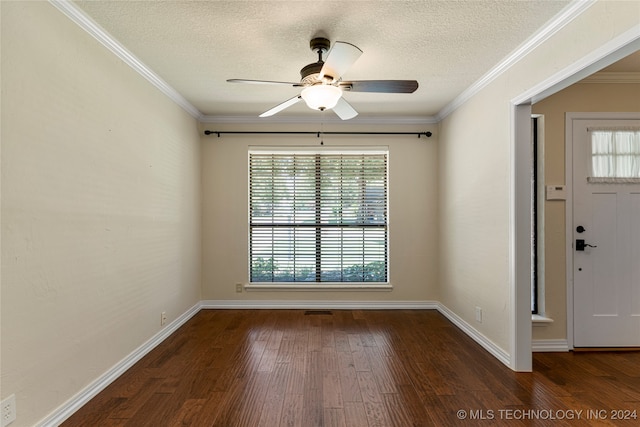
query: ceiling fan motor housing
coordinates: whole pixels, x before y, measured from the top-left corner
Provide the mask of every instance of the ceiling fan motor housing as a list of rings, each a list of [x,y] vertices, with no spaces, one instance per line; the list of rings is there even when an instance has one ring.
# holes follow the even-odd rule
[[[318,62],[309,64],[304,67],[300,70],[301,79],[301,83],[306,86],[315,84],[321,82],[326,82],[330,83],[333,79],[333,78],[329,76],[325,76],[322,80],[317,79],[324,64],[324,62],[320,61]]]

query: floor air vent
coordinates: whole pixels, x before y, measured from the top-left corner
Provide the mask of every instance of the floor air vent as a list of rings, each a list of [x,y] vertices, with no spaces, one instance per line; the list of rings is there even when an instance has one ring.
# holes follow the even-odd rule
[[[304,315],[331,315],[333,314],[332,311],[328,310],[308,310],[304,312]]]

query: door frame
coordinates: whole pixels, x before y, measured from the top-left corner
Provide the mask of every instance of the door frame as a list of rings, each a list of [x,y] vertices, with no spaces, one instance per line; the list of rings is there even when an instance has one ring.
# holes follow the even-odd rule
[[[574,254],[573,245],[574,234],[573,233],[574,228],[573,213],[574,209],[573,184],[573,129],[574,121],[583,120],[622,120],[627,119],[636,120],[640,120],[640,112],[567,112],[565,115],[565,179],[567,194],[565,209],[565,240],[567,307],[567,342],[569,350],[574,349],[574,262],[573,258]]]
[[[516,371],[532,371],[532,332],[530,268],[531,247],[530,242],[530,202],[531,192],[528,185],[528,172],[534,163],[529,149],[530,141],[531,105],[544,99],[636,51],[640,50],[640,24],[610,40],[562,70],[537,84],[511,100],[511,105],[510,206],[509,261],[510,309],[512,317],[510,324],[510,368]],[[569,349],[573,349],[573,326],[571,321],[571,329],[566,331]],[[567,319],[573,318],[573,311],[571,307],[571,317],[567,314]]]

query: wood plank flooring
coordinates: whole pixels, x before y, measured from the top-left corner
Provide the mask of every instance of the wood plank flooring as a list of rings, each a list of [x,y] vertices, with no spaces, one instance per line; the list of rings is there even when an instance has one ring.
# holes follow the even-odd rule
[[[385,311],[334,310],[330,312],[306,312],[302,310],[203,310],[65,422],[62,426],[248,426],[355,427],[394,426],[585,426],[589,425],[640,426],[640,352],[552,353],[534,353],[534,373],[514,373],[495,359],[436,311],[403,310]]]

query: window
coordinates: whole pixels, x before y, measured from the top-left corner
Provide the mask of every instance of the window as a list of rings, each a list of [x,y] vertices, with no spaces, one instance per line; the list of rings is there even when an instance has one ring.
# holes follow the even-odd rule
[[[388,266],[387,151],[273,151],[251,150],[249,154],[250,186],[249,190],[250,252],[250,282],[388,282]]]
[[[540,202],[544,199],[544,185],[539,178],[544,176],[544,171],[543,120],[541,116],[536,116],[532,118],[532,155],[533,161],[531,177],[532,210],[531,237],[531,306],[532,314],[538,314],[543,311],[540,303],[539,297],[543,287],[543,278],[539,273],[544,260],[544,247],[543,243],[544,239],[544,214],[543,216]]]
[[[640,129],[591,128],[591,142],[592,172],[588,182],[623,182],[627,181],[636,182],[640,181]]]

